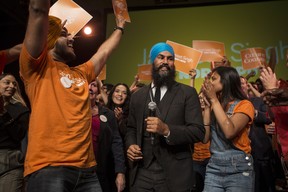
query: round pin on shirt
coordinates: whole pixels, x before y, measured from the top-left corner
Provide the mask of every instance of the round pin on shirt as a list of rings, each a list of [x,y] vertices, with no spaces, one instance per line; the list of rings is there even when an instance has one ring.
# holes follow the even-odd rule
[[[103,122],[107,122],[107,117],[103,115],[100,115],[100,120]]]

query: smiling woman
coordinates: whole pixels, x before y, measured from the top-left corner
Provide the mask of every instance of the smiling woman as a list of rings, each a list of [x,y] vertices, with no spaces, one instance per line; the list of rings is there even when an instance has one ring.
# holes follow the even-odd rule
[[[23,166],[26,148],[25,140],[23,140],[25,137],[28,129],[29,119],[29,111],[20,94],[18,84],[14,76],[10,74],[2,74],[0,77],[0,144],[0,191],[5,191],[10,192],[21,191],[23,182]]]
[[[119,126],[119,130],[122,138],[124,139],[124,138],[126,131],[126,121],[128,116],[129,110],[129,105],[131,94],[128,85],[123,83],[118,83],[113,87],[108,96],[108,100],[107,107],[113,111],[114,111]]]

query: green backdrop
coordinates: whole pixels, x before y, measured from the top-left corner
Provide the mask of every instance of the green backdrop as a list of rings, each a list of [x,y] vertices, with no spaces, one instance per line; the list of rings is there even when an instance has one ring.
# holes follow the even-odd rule
[[[279,78],[288,79],[288,68],[285,64],[285,54],[288,47],[288,1],[270,1],[268,2],[263,2],[239,4],[181,8],[148,10],[142,11],[129,11],[132,23],[127,23],[121,44],[108,60],[107,65],[107,78],[105,82],[114,83],[123,82],[129,85],[131,84],[137,71],[137,65],[144,64],[149,62],[149,53],[151,46],[158,42],[169,40],[192,47],[192,40],[210,40],[224,42],[226,55],[234,67],[238,70],[239,74],[245,76],[251,71],[243,70],[241,65],[240,50],[250,47],[261,47],[266,49],[268,55],[270,47],[275,47],[277,55],[276,73]],[[196,89],[199,90],[205,76],[210,70],[210,64],[206,62],[198,64],[196,82]],[[107,35],[111,34],[115,24],[115,19],[113,13],[107,15]],[[189,84],[189,76],[182,73],[177,73],[177,81],[187,84]],[[259,75],[257,70],[256,77],[250,80],[255,80]]]

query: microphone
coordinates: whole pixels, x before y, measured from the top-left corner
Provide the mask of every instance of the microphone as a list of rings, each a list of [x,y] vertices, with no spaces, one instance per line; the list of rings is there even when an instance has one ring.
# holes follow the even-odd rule
[[[149,114],[147,115],[150,117],[156,117],[156,110],[157,106],[155,102],[152,101],[148,103]],[[155,135],[154,133],[150,133],[151,144],[154,145],[155,141]]]

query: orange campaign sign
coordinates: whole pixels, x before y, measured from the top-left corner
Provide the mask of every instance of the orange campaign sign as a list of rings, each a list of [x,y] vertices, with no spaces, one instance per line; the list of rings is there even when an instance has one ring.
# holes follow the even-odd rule
[[[222,60],[224,55],[225,55],[225,47],[224,43],[215,41],[199,40],[193,40],[192,43],[192,47],[200,51],[202,51],[202,56],[200,59],[200,61],[207,62],[216,61],[220,61]]]
[[[128,11],[126,0],[112,0],[112,3],[115,16],[120,20],[124,19],[127,22],[131,22],[130,17]]]
[[[105,80],[106,78],[106,64],[105,64],[98,76],[98,79],[101,80]]]
[[[63,21],[67,20],[65,27],[66,27],[68,31],[73,37],[89,22],[92,18],[92,16],[81,7],[77,4],[71,0],[59,0],[50,8],[49,15],[55,16],[59,18]]]
[[[175,64],[174,62],[177,71],[180,71],[184,73],[189,74],[189,71],[192,69],[196,69],[199,61],[201,57],[202,53],[202,52],[187,46],[180,44],[167,40],[166,43],[172,46],[174,50],[175,56]]]
[[[152,73],[151,75],[152,68],[152,64],[140,64],[142,65],[138,65],[138,72],[139,80],[142,81],[151,81],[152,79]]]
[[[242,65],[243,69],[247,70],[248,69],[252,69],[267,65],[266,62],[266,54],[265,49],[261,48],[249,48],[240,51],[242,61]]]

